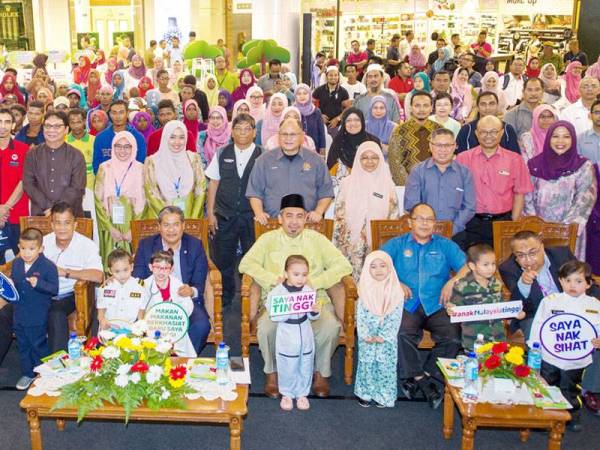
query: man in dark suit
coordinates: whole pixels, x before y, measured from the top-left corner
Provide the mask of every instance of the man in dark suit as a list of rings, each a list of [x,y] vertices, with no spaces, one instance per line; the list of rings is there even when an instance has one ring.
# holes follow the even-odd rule
[[[158,250],[173,251],[174,265],[173,274],[185,284],[179,288],[178,295],[192,297],[194,304],[194,309],[190,317],[189,336],[198,355],[206,343],[207,338],[210,331],[210,322],[204,304],[204,291],[208,268],[207,258],[201,240],[184,233],[184,213],[176,206],[167,206],[158,214],[159,234],[141,240],[135,256],[133,276],[144,279],[151,275],[149,267],[151,255]]]

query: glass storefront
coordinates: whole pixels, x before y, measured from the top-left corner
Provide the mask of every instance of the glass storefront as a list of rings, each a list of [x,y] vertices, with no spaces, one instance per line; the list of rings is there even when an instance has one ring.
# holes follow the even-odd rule
[[[31,0],[17,1],[3,1],[0,5],[0,41],[7,51],[24,50],[33,50],[35,47],[33,33],[33,21]]]

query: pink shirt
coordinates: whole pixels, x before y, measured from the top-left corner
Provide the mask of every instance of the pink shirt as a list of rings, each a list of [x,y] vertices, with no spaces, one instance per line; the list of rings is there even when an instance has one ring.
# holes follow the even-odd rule
[[[522,156],[518,154],[499,147],[496,153],[488,159],[482,151],[481,147],[477,146],[471,150],[465,151],[457,155],[456,161],[470,169],[473,176],[476,192],[476,212],[486,214],[498,214],[507,212],[512,210],[514,197],[515,194],[525,194],[533,191],[533,187],[528,169],[523,160]]]
[[[354,64],[359,63],[359,62],[368,60],[368,56],[367,52],[361,52],[358,54],[353,53],[355,52],[350,52],[347,57],[347,64]],[[364,68],[360,68],[362,69],[358,69],[358,73],[362,73],[364,70]]]
[[[480,44],[477,42],[472,44],[471,43],[471,48],[476,51],[477,55],[482,57],[489,58],[491,55],[493,51],[492,45],[487,42],[482,43],[484,44]],[[478,47],[480,47],[484,50],[489,53],[488,55],[484,55],[479,51]]]

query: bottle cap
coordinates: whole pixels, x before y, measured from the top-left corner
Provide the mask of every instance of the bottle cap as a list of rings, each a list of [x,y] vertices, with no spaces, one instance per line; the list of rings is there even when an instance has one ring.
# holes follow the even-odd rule
[[[73,338],[77,338],[77,333],[75,332],[70,332],[70,338],[75,339]]]
[[[475,352],[469,352],[468,355],[469,358],[476,358],[476,356]]]
[[[533,344],[533,348],[537,348],[536,349],[540,348],[540,343],[538,342],[534,342]]]
[[[223,342],[222,342],[219,344],[219,348],[222,349],[226,348],[225,347],[225,343]]]
[[[156,339],[160,338],[161,334],[160,330],[155,330],[154,335],[155,339]]]

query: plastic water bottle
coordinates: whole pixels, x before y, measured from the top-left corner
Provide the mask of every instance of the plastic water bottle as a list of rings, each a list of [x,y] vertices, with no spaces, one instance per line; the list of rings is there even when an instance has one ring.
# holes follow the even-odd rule
[[[477,338],[474,343],[473,351],[476,355],[477,356],[479,347],[483,346],[485,343],[483,334],[479,334],[478,333]]]
[[[216,378],[217,384],[227,384],[229,381],[228,371],[229,369],[229,347],[226,346],[224,342],[221,342],[216,352]]]
[[[465,362],[464,380],[464,384],[463,393],[468,397],[477,398],[478,394],[478,361],[474,352],[470,352],[468,355],[468,359]]]
[[[71,362],[71,368],[75,371],[79,365],[81,354],[82,345],[75,332],[70,332],[70,338],[68,342],[68,355]]]
[[[155,330],[154,334],[154,338],[157,342],[160,338],[161,334],[160,330]]]
[[[528,353],[527,365],[535,372],[538,374],[540,373],[542,358],[540,343],[534,342]]]

